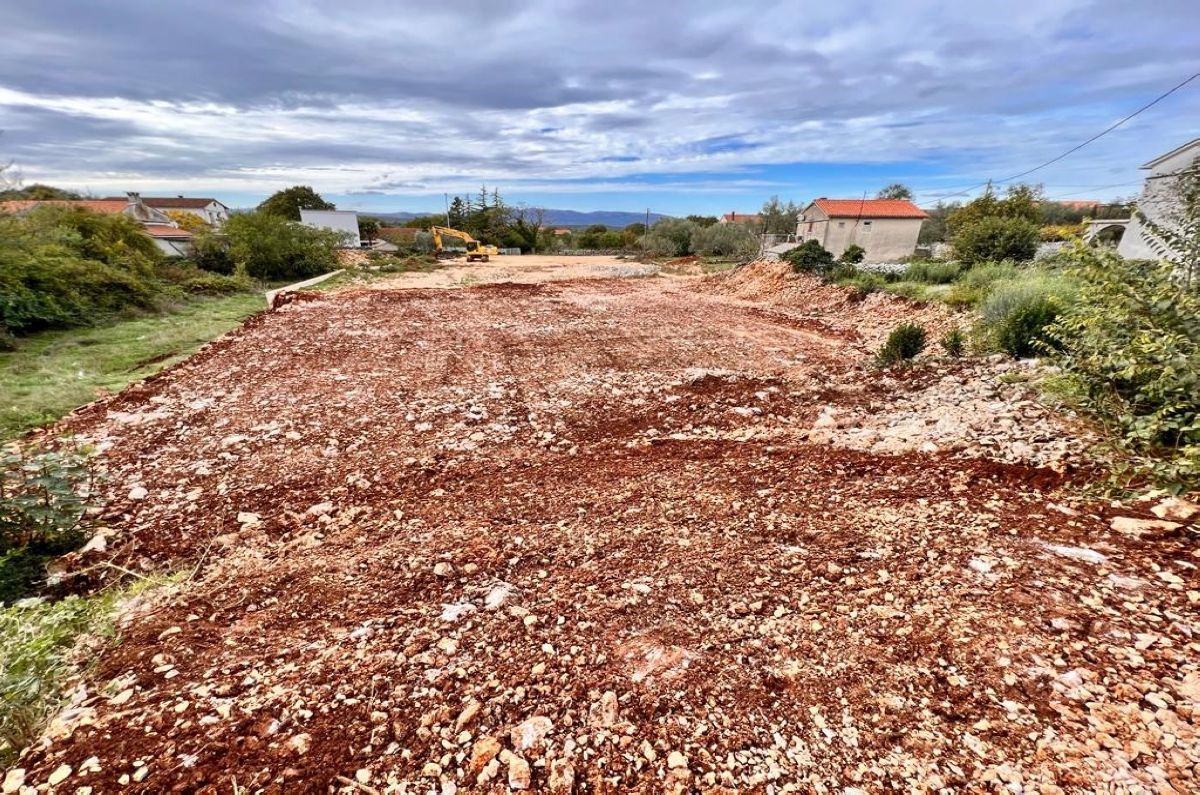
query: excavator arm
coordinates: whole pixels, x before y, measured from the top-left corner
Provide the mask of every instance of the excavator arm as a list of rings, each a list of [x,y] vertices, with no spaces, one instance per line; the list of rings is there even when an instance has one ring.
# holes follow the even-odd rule
[[[436,257],[451,256],[444,253],[443,237],[454,237],[461,238],[465,242],[468,261],[480,260],[485,262],[489,260],[489,256],[497,254],[498,250],[493,246],[485,246],[468,233],[448,227],[440,226],[432,226],[430,230],[433,240]]]

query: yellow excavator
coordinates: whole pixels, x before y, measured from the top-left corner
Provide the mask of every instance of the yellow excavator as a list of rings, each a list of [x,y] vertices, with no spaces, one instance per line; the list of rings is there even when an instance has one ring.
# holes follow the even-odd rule
[[[444,249],[443,236],[460,238],[465,241],[467,262],[480,261],[487,262],[491,256],[497,256],[499,252],[496,246],[483,244],[466,232],[443,226],[432,226],[430,230],[433,240],[435,257],[440,259],[457,257],[457,252],[448,251]]]

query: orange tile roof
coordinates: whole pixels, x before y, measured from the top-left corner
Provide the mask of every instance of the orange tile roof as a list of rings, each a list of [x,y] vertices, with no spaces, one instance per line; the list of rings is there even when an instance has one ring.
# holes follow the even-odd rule
[[[908,200],[898,199],[839,199],[817,198],[813,203],[827,215],[832,218],[926,218],[927,214]]]
[[[101,200],[13,200],[0,202],[0,211],[13,212],[21,212],[43,205],[58,205],[74,207],[79,207],[103,214],[117,214],[123,212],[129,204],[126,199],[103,199]]]
[[[760,214],[731,212],[722,215],[722,220],[726,222],[747,223],[759,223],[762,221]]]
[[[152,237],[171,238],[192,238],[192,233],[184,229],[163,224],[146,224],[143,228],[146,234]]]

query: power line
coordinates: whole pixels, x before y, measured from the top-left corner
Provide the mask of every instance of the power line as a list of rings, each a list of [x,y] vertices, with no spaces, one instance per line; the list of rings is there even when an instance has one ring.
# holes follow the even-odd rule
[[[991,184],[1000,184],[1013,181],[1029,175],[1063,159],[1085,147],[1118,128],[1173,94],[1188,84],[1200,77],[1200,72],[1192,75],[1141,107],[1090,138],[1057,156],[1023,172],[998,180],[989,180],[958,192],[931,197],[937,200],[963,195]]]

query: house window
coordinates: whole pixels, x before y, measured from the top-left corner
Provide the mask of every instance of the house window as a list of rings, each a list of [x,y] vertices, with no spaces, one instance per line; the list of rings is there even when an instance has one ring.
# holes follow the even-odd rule
[[[844,228],[845,224],[845,222],[843,221],[839,221],[838,223],[838,227],[840,228]]]
[[[870,232],[872,228],[872,221],[864,221],[862,225],[864,232]]]

